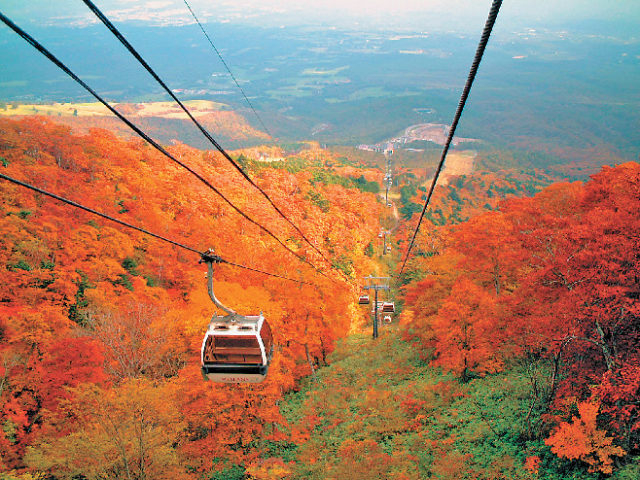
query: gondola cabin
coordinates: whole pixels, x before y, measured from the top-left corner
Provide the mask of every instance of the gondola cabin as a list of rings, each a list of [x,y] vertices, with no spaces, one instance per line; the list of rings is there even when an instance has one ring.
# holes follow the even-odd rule
[[[201,353],[201,362],[202,372],[204,377],[215,382],[234,383],[259,383],[265,379],[273,351],[273,338],[269,325],[262,315],[254,316],[244,316],[233,314],[225,316],[214,316],[210,323],[202,344]]]
[[[384,302],[382,306],[382,312],[387,313],[395,313],[395,307],[394,302]]]
[[[367,295],[361,295],[359,298],[359,302],[357,302],[361,305],[366,305],[370,303],[369,296]]]
[[[390,324],[392,323],[392,319],[391,316],[387,315],[385,315],[383,320],[385,324]]]

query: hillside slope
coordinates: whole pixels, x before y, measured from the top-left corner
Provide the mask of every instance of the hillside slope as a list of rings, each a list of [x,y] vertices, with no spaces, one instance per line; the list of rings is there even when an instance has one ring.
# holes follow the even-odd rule
[[[287,397],[280,409],[290,425],[292,442],[270,450],[273,456],[262,461],[264,472],[273,472],[274,476],[257,476],[251,478],[324,479],[406,479],[425,479],[594,480],[603,478],[600,472],[590,472],[581,461],[570,462],[558,458],[540,436],[532,435],[532,427],[542,420],[540,410],[528,417],[531,394],[530,375],[525,364],[514,363],[499,373],[474,378],[466,384],[420,357],[415,345],[402,339],[402,329],[395,326],[384,330],[376,343],[367,336],[353,336],[341,341],[329,360],[330,365],[319,370],[315,377],[307,379],[301,391]],[[627,459],[627,463],[608,478],[619,480],[635,480],[640,472],[640,461],[636,457]],[[278,477],[276,471],[287,472]]]
[[[250,174],[293,221],[331,258],[332,265],[325,263],[230,166],[217,155],[181,145],[169,147],[170,152],[211,181],[245,213],[271,229],[291,249],[323,269],[324,277],[290,253],[256,226],[248,222],[201,183],[141,141],[120,139],[102,129],[73,135],[69,128],[41,118],[0,121],[0,171],[202,251],[210,247],[228,261],[306,282],[300,284],[225,265],[215,267],[216,292],[221,300],[242,314],[264,313],[271,325],[277,347],[267,380],[259,385],[227,385],[204,382],[200,374],[199,354],[204,332],[215,309],[207,295],[204,270],[195,255],[1,180],[0,192],[0,471],[17,475],[44,472],[57,478],[122,478],[130,474],[140,478],[194,478],[216,469],[216,462],[249,461],[260,453],[254,439],[277,437],[278,401],[312,370],[325,363],[337,339],[358,326],[363,318],[356,308],[358,278],[376,264],[364,251],[380,229],[377,213],[382,209],[377,197],[361,188],[365,185],[342,175],[339,165],[316,179],[316,164],[290,172],[281,165],[250,170]]]

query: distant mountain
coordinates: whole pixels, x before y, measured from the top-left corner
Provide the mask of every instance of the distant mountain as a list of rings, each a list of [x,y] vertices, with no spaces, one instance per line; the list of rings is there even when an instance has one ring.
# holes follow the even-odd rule
[[[450,124],[476,45],[477,35],[397,30],[336,29],[315,27],[266,28],[227,23],[207,24],[216,43],[273,135],[286,140],[313,139],[325,144],[373,144],[393,136],[409,126],[421,123]],[[569,160],[585,156],[579,150],[598,148],[624,159],[635,159],[640,148],[640,114],[637,87],[640,82],[640,39],[625,34],[605,35],[601,29],[589,34],[586,22],[583,29],[570,30],[528,27],[496,33],[491,41],[458,130],[460,136],[480,139],[495,145],[516,146],[545,151],[561,149],[570,153]],[[228,104],[231,110],[239,111],[255,129],[259,125],[240,93],[196,26],[151,27],[123,24],[123,32],[182,99],[203,99]],[[102,26],[83,28],[36,28],[32,33],[100,93],[117,102],[167,101],[167,96]],[[93,101],[84,91],[11,32],[0,29],[0,100],[4,102]]]

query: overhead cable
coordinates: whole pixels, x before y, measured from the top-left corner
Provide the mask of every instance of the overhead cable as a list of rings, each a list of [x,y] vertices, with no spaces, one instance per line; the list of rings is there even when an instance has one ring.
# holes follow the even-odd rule
[[[73,207],[80,209],[118,224],[127,228],[132,229],[144,234],[186,250],[197,254],[201,257],[206,254],[194,248],[129,223],[69,199],[63,197],[30,184],[0,173],[0,179],[2,179],[44,195],[55,199]],[[272,273],[243,265],[228,261],[220,257],[216,257],[218,263],[223,263],[238,268],[244,269],[265,275],[282,279],[298,283],[307,283],[302,281],[292,279],[288,277]]]
[[[224,66],[243,96],[246,102],[257,118],[263,128],[270,137],[273,137],[260,116],[257,112],[233,73],[227,63],[224,59],[221,53],[215,45],[205,29],[194,12],[187,0],[183,0],[195,21]]]
[[[447,154],[460,118],[468,97],[479,66],[502,3],[502,0],[493,0],[493,2],[478,45],[472,65],[448,134],[446,141],[424,205],[400,270],[400,275],[402,275],[413,246],[433,193],[439,176],[444,165]]]
[[[88,7],[103,23],[125,47],[159,84],[165,91],[180,107],[201,132],[209,141],[234,167],[254,188],[256,188],[282,218],[290,224],[307,244],[311,246],[315,251],[321,255],[324,260],[331,264],[330,260],[308,239],[297,225],[291,221],[273,201],[263,189],[253,181],[241,166],[233,159],[192,114],[174,93],[136,50],[113,24],[98,8],[91,0],[82,0]]]
[[[284,248],[302,262],[307,264],[323,276],[328,276],[305,258],[293,250],[268,229],[250,217],[224,196],[216,187],[194,170],[176,158],[118,111],[85,83],[62,62],[37,41],[8,18],[0,12],[0,20],[8,26],[79,84],[84,88],[110,111],[137,134],[165,156],[188,171],[218,195],[226,203],[234,210],[251,223],[255,225],[279,243]]]

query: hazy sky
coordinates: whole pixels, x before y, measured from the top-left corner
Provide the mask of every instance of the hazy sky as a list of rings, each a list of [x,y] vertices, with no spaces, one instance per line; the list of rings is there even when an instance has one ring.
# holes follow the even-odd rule
[[[403,26],[414,29],[466,30],[470,28],[478,30],[478,20],[486,17],[491,1],[487,0],[188,0],[202,20],[274,25],[310,24],[331,26],[368,25],[384,26],[387,22],[392,29]],[[635,22],[640,26],[640,0],[504,0],[500,18],[501,23],[525,25],[530,24],[562,24],[567,22],[587,20],[601,20]],[[77,24],[84,24],[94,21],[81,0],[0,0],[0,9],[18,22]],[[189,17],[183,0],[94,0],[97,5],[113,19],[119,21],[131,20],[159,24],[189,22]]]

